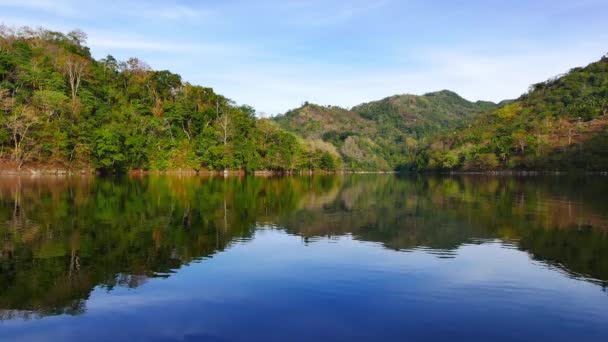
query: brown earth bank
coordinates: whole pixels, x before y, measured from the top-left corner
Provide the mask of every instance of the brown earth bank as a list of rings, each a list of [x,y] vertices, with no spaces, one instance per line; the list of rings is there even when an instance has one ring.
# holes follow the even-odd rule
[[[450,175],[485,175],[508,176],[529,176],[552,175],[563,175],[578,174],[601,175],[608,175],[608,171],[587,171],[583,170],[569,171],[563,171],[557,170],[553,171],[543,170],[494,170],[492,171],[459,171],[439,172],[439,174]]]
[[[132,176],[155,175],[216,175],[243,176],[247,174],[258,176],[300,175],[317,174],[393,174],[398,172],[392,171],[334,171],[312,170],[289,171],[259,170],[247,173],[245,170],[210,170],[204,169],[200,170],[186,169],[158,170],[154,170],[132,169],[127,171],[127,174]],[[19,166],[19,163],[10,160],[0,159],[0,175],[64,175],[87,174],[101,174],[102,172],[93,168],[85,166],[68,166],[64,164],[51,162],[47,163],[35,162],[25,163]]]
[[[269,176],[293,175],[332,174],[396,174],[396,171],[333,171],[313,170],[285,171],[263,170],[258,170],[250,172],[247,172],[243,170],[228,170],[224,171],[210,170],[187,170],[132,170],[128,171],[128,175],[166,175],[229,175],[231,176],[238,175],[242,176],[247,175],[262,176],[260,177]]]
[[[461,175],[493,175],[516,176],[553,175],[582,174],[608,175],[608,170],[604,171],[590,171],[580,170],[574,171],[552,170],[486,170],[448,171],[442,172],[438,171],[416,172],[380,171],[346,171],[342,170],[336,171],[311,170],[289,171],[259,170],[247,173],[245,170],[198,170],[186,169],[164,170],[152,170],[134,169],[126,172],[131,176],[156,175],[206,175],[211,176],[215,175],[238,176],[251,175],[264,177],[266,176],[336,174],[430,174]],[[22,164],[20,168],[18,163],[10,160],[0,159],[0,175],[79,175],[77,174],[89,175],[102,174],[98,170],[85,166],[67,166],[61,163],[44,163],[38,162]]]
[[[20,163],[10,160],[0,159],[0,175],[42,175],[40,174],[49,175],[57,175],[80,174],[95,174],[96,170],[90,167],[81,165],[71,167],[64,164],[51,162],[47,163],[33,162],[20,164]]]

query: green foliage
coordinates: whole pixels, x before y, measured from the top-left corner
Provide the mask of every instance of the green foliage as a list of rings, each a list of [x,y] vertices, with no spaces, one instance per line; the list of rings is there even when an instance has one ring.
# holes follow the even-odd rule
[[[606,170],[605,145],[608,123],[608,56],[586,67],[573,69],[566,75],[533,85],[528,93],[515,101],[503,101],[498,106],[489,102],[470,102],[449,91],[430,93],[423,96],[399,95],[360,105],[349,110],[333,106],[320,106],[308,103],[272,120],[256,119],[254,108],[239,105],[209,88],[183,82],[181,76],[165,70],[155,71],[136,57],[120,62],[110,55],[96,62],[85,45],[86,35],[78,30],[66,34],[45,30],[11,29],[0,25],[0,159],[10,159],[20,167],[25,164],[60,164],[74,169],[92,167],[108,172],[122,172],[132,169],[157,170],[273,170],[279,172],[302,170],[422,170],[567,169]]]
[[[302,160],[310,160],[307,154],[317,152],[295,136],[264,120],[257,120],[254,109],[248,106],[241,106],[207,88],[183,82],[181,76],[165,70],[155,71],[136,57],[123,62],[109,56],[98,61],[92,59],[85,45],[86,34],[76,31],[66,34],[44,30],[14,30],[2,27],[0,31],[0,108],[5,129],[0,130],[1,150],[18,162],[57,163],[76,168],[88,165],[105,172],[124,172],[130,169],[159,170],[259,170],[292,171],[310,167]],[[314,168],[334,170],[341,164],[331,155],[316,158]],[[67,77],[76,73],[78,83]]]
[[[430,157],[421,166],[418,159],[412,158],[402,165],[402,169],[479,170],[512,169],[560,170],[587,170],[604,171],[608,169],[608,160],[606,160],[606,144],[608,133],[608,56],[583,68],[576,68],[564,75],[532,86],[529,92],[517,100],[502,103],[499,109],[485,113],[475,119],[464,129],[451,133],[444,133],[434,137],[417,149],[416,154],[423,157]],[[433,148],[442,145],[440,149]]]
[[[454,251],[478,239],[489,241],[501,240],[530,254],[530,258],[547,264],[578,279],[608,285],[608,237],[606,233],[608,204],[605,200],[608,184],[603,177],[540,177],[522,180],[505,177],[454,176],[446,177],[414,177],[362,175],[330,176],[318,175],[311,177],[269,178],[249,177],[187,177],[37,178],[23,177],[17,187],[13,179],[4,178],[0,183],[0,236],[4,237],[0,259],[0,303],[5,317],[13,318],[21,311],[29,320],[38,316],[83,313],[93,290],[141,286],[149,277],[168,277],[183,265],[195,262],[206,263],[214,255],[255,234],[256,229],[271,226],[311,242],[316,237],[347,236],[358,241],[368,241],[392,250],[410,251],[422,247],[428,251]]]
[[[436,133],[456,129],[465,121],[484,111],[495,108],[495,104],[488,102],[470,102],[450,91],[442,91],[421,96],[407,95],[393,96],[385,99],[360,105],[349,110],[333,106],[325,107],[307,103],[300,107],[274,119],[281,127],[309,140],[320,139],[331,144],[338,150],[346,170],[393,170],[401,166],[412,162],[411,158],[417,144]]]
[[[125,150],[124,145],[124,138],[116,128],[114,127],[105,126],[95,131],[94,136],[94,150],[95,162],[99,169],[106,171],[119,171],[125,168],[126,156],[123,152]]]

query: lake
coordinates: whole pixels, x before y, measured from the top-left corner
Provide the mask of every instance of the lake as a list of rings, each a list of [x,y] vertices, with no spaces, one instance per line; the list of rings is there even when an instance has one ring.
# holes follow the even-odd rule
[[[318,175],[310,177],[200,177],[154,176],[114,178],[0,177],[0,340],[47,341],[79,340],[90,341],[222,341],[245,340],[279,341],[342,340],[443,340],[447,339],[504,340],[598,341],[608,339],[608,176],[515,177],[474,175],[460,176]]]

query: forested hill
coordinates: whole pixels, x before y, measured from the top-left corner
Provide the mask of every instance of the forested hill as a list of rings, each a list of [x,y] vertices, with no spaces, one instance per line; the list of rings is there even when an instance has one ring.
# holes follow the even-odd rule
[[[121,62],[111,56],[98,60],[91,57],[84,32],[76,31],[65,34],[46,30],[14,29],[0,26],[0,172],[8,170],[93,170],[120,172],[136,169],[147,170],[261,170],[284,171],[307,170],[483,170],[508,169],[565,170],[569,169],[608,170],[608,56],[583,68],[575,68],[563,76],[533,85],[528,93],[516,100],[496,104],[489,102],[470,102],[450,91],[441,91],[420,96],[400,95],[346,109],[308,104],[270,120],[257,118],[253,108],[237,104],[209,88],[184,82],[180,76],[165,70],[154,70],[136,57]]]
[[[306,139],[320,139],[336,147],[344,161],[345,170],[391,170],[408,163],[420,144],[431,135],[451,129],[457,128],[480,113],[497,108],[496,104],[489,102],[469,102],[451,91],[443,90],[422,96],[410,95],[397,95],[380,100],[359,105],[349,110],[340,107],[306,104],[274,119],[283,128],[297,134]]]
[[[317,141],[304,141],[282,130],[271,120],[257,120],[253,108],[236,104],[212,89],[183,82],[180,76],[165,70],[161,71],[152,70],[147,64],[135,58],[120,62],[111,56],[98,60],[92,58],[83,32],[75,31],[65,34],[46,30],[16,29],[0,26],[0,169],[32,171],[45,169],[121,171],[132,169],[163,170],[267,170],[284,171],[300,169],[314,169],[333,170],[340,168],[340,159],[333,146]]]
[[[608,171],[608,54],[600,60],[585,67],[574,68],[564,75],[531,86],[529,92],[515,101],[503,103],[499,109],[490,111],[476,118],[466,129],[452,132],[447,132],[434,138],[423,146],[419,146],[418,151],[409,163],[404,164],[403,168],[413,170],[484,170],[507,169]]]

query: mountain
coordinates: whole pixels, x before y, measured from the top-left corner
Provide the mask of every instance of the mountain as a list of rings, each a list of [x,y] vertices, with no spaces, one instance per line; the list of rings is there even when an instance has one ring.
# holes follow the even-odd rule
[[[296,134],[305,139],[320,139],[336,147],[343,159],[345,168],[349,170],[392,170],[406,162],[418,145],[428,137],[434,134],[455,128],[483,112],[497,108],[497,104],[482,101],[471,102],[450,91],[445,90],[420,96],[412,95],[396,95],[377,101],[362,104],[349,109],[332,106],[321,106],[307,103],[299,108],[290,111],[274,119],[280,127]]]
[[[86,43],[86,34],[77,30],[66,34],[42,29],[13,29],[0,25],[0,172],[79,171],[125,172],[131,170],[175,171],[224,170],[252,171],[345,170],[484,170],[507,169],[562,170],[608,170],[608,56],[583,68],[574,68],[564,75],[532,86],[522,97],[497,104],[482,101],[471,102],[447,90],[421,95],[398,95],[348,108],[307,104],[270,120],[257,118],[254,108],[237,104],[210,88],[183,82],[181,76],[166,70],[154,70],[136,57],[121,62],[111,56],[98,60],[92,57]]]
[[[497,109],[491,110],[475,118],[465,129],[441,134],[428,141],[424,146],[420,146],[416,154],[403,168],[413,170],[485,170],[508,169],[547,170],[569,170],[604,171],[608,170],[608,55],[585,67],[577,67],[558,77],[531,86],[529,92],[514,101],[504,102]]]

